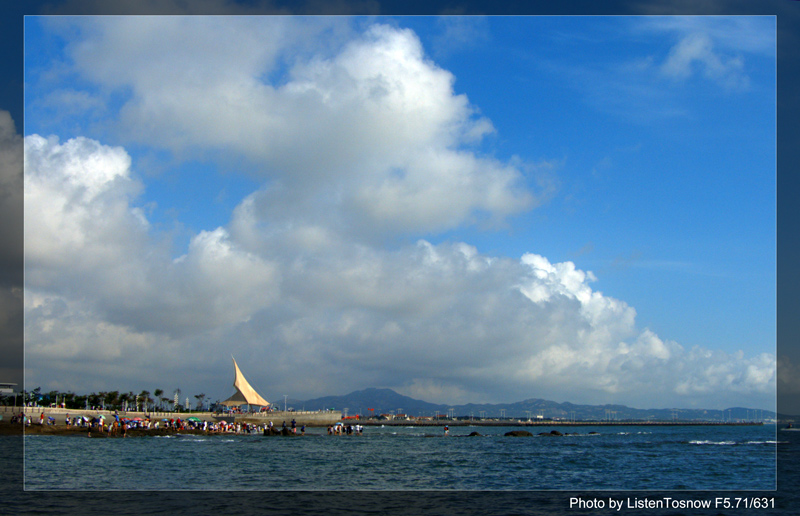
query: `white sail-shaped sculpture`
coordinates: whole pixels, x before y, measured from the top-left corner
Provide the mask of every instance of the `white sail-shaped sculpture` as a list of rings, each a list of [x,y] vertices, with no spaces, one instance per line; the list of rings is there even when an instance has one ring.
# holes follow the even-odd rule
[[[236,361],[232,357],[235,370],[235,376],[234,385],[236,392],[221,404],[228,406],[254,405],[267,407],[271,404],[257,393],[247,381],[241,372]]]

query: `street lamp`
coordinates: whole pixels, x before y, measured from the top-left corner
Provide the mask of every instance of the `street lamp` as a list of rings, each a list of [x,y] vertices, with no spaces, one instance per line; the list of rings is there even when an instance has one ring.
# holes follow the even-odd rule
[[[284,401],[284,412],[286,412],[287,408],[287,401],[288,395],[284,395],[285,400]]]

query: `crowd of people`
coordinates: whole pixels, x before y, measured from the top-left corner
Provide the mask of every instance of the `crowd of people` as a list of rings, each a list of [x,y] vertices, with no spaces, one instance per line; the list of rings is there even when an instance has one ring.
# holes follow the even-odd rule
[[[157,420],[149,417],[142,418],[138,417],[132,418],[122,416],[116,411],[111,420],[102,415],[95,416],[77,415],[72,418],[68,412],[65,416],[64,423],[66,427],[79,427],[87,430],[89,436],[96,435],[101,432],[111,436],[126,436],[129,430],[154,430],[165,429],[174,431],[185,430],[197,430],[212,434],[227,433],[240,434],[265,433],[263,434],[286,433],[305,435],[306,425],[300,425],[299,430],[296,420],[292,419],[290,423],[284,421],[279,432],[271,421],[263,425],[244,422],[210,421],[193,418],[186,419],[174,418]],[[363,431],[363,425],[357,425],[337,423],[328,426],[327,431],[328,435],[361,435]],[[12,415],[11,424],[20,423],[29,426],[34,423],[32,416],[21,413]],[[46,417],[43,410],[39,416],[39,425],[57,425],[54,417]]]
[[[358,424],[354,425],[350,424],[346,425],[346,426],[340,423],[328,426],[328,435],[363,435],[363,426]]]

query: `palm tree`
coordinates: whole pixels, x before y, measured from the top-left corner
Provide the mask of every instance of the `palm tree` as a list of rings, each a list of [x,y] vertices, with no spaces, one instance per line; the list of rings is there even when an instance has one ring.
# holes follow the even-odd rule
[[[106,404],[108,409],[114,409],[120,402],[120,396],[118,391],[113,391],[105,394],[105,400],[104,400]]]
[[[158,388],[156,389],[155,389],[153,393],[154,395],[157,400],[162,400],[163,402],[163,398],[161,397],[164,391],[162,389]]]
[[[92,406],[97,407],[101,405],[102,396],[100,394],[92,393],[88,396],[89,401],[89,405]]]
[[[198,401],[198,406],[202,411],[203,406],[203,402],[206,397],[207,396],[203,393],[194,396]]]
[[[149,404],[153,401],[150,397],[150,392],[146,390],[144,390],[138,395],[140,400],[143,405],[145,412],[147,412]]]
[[[123,409],[127,408],[127,403],[129,400],[129,394],[127,393],[122,393],[119,395],[119,399],[118,401],[121,409]]]

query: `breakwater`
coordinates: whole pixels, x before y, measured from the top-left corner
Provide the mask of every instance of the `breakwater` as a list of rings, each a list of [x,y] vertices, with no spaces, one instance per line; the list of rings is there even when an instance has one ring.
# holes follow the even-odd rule
[[[157,420],[168,419],[180,419],[184,420],[193,416],[201,421],[215,422],[222,421],[229,423],[246,423],[260,425],[265,425],[270,421],[279,426],[285,421],[289,424],[293,418],[298,425],[315,426],[327,426],[341,420],[341,411],[276,411],[261,413],[249,413],[233,414],[209,412],[123,411],[81,409],[70,409],[47,407],[19,407],[2,406],[0,410],[0,415],[3,421],[8,421],[13,415],[23,413],[31,417],[33,423],[38,425],[42,412],[46,422],[50,416],[55,419],[57,425],[64,425],[65,418],[85,417],[89,418],[103,416],[108,420],[113,420],[115,413],[121,417]]]
[[[639,426],[667,427],[672,426],[761,426],[765,423],[758,421],[736,421],[732,422],[710,421],[637,421],[633,420],[627,421],[593,421],[585,420],[575,421],[553,420],[536,421],[508,420],[451,420],[447,419],[431,420],[420,420],[411,419],[407,420],[358,420],[358,424],[366,426],[439,426],[462,427],[467,426],[506,427],[510,426],[519,427],[548,427],[557,426],[561,427],[570,426],[580,427],[593,426],[608,426],[612,427]]]
[[[345,424],[349,423],[370,426],[515,426],[523,427],[580,426],[742,426],[765,425],[760,421],[732,421],[694,420],[688,421],[674,420],[668,421],[644,420],[604,421],[574,420],[536,420],[484,419],[465,420],[453,419],[401,419],[397,420],[355,419],[342,420],[342,411],[276,411],[261,413],[230,414],[209,412],[180,412],[152,411],[148,412],[118,411],[120,417],[151,419],[185,419],[193,416],[203,421],[216,422],[224,420],[228,423],[243,423],[264,425],[270,421],[279,427],[284,420],[288,423],[294,418],[298,426],[323,427],[341,421]],[[37,425],[42,411],[45,415],[45,420],[49,417],[55,418],[57,424],[62,424],[67,414],[71,417],[85,416],[90,418],[102,415],[112,419],[116,411],[102,410],[69,409],[42,407],[5,407],[0,407],[0,414],[3,420],[9,420],[12,415],[23,411],[32,418]]]

